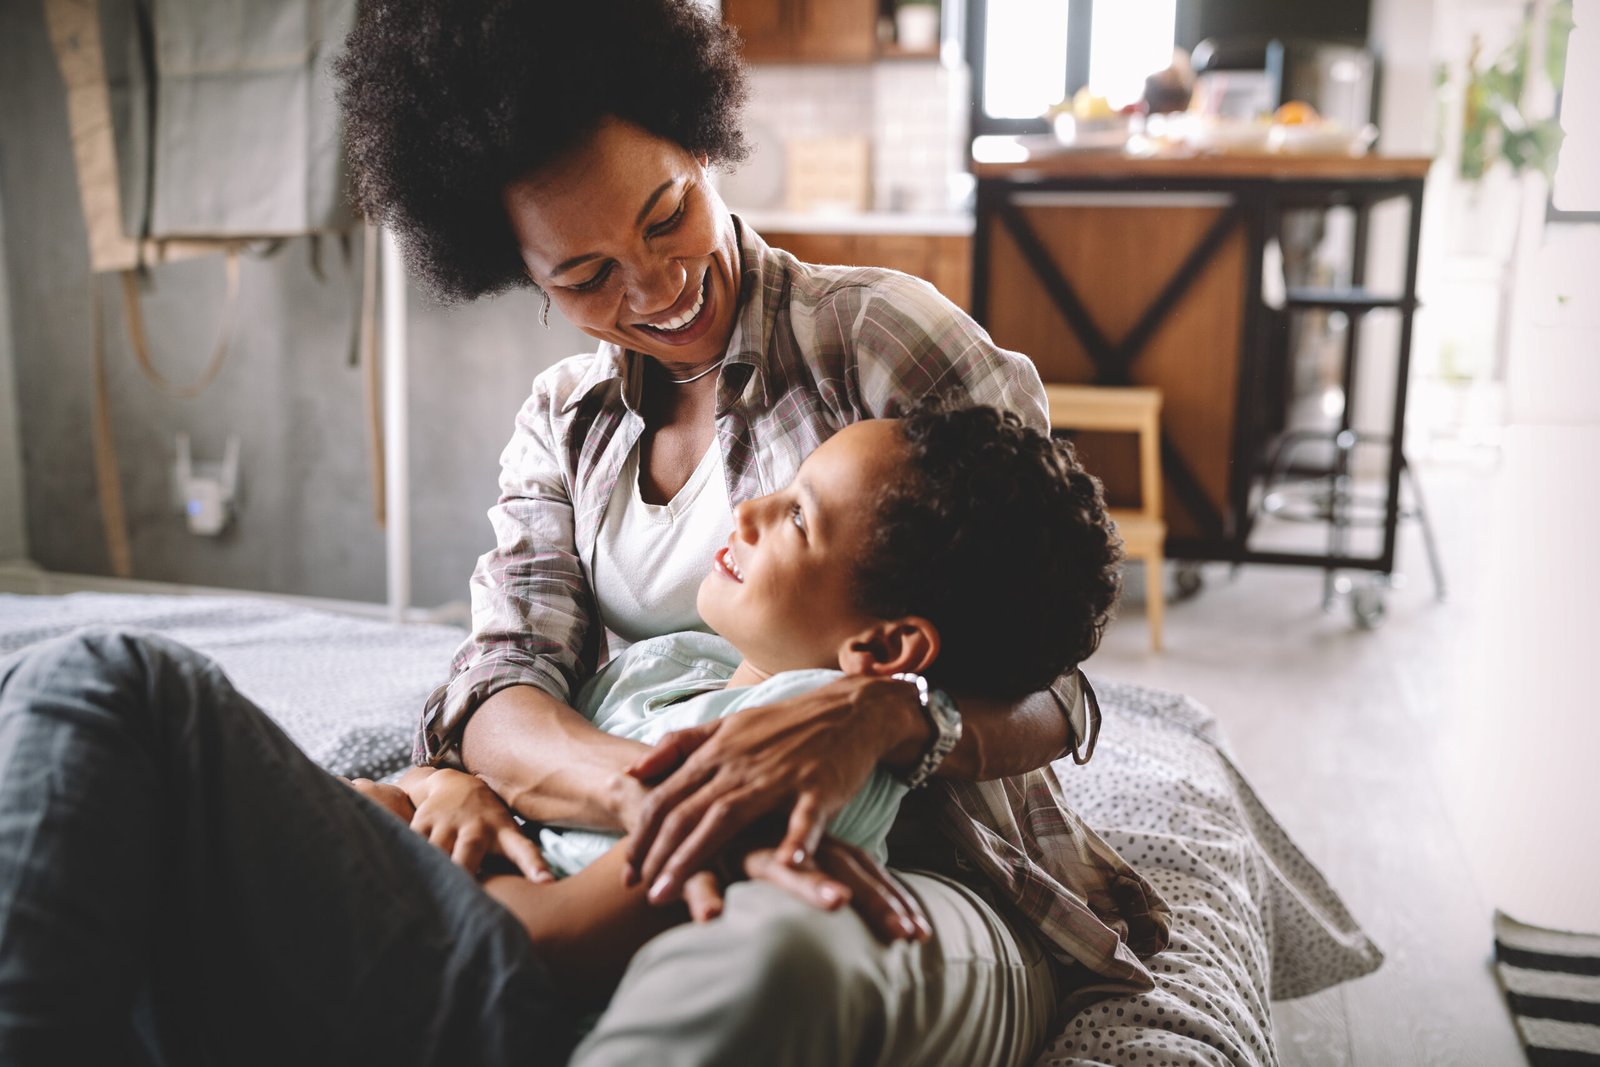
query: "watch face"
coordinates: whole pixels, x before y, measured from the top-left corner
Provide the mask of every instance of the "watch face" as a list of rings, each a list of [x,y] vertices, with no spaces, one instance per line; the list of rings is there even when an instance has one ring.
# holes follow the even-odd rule
[[[941,690],[931,690],[927,706],[939,726],[941,733],[952,732],[959,738],[962,726],[961,715],[955,701],[948,694]]]
[[[942,691],[931,687],[921,675],[907,673],[894,675],[894,679],[911,682],[916,685],[921,704],[934,728],[934,735],[921,759],[906,780],[906,785],[913,790],[922,786],[933,774],[958,743],[962,732],[961,717],[953,699]]]

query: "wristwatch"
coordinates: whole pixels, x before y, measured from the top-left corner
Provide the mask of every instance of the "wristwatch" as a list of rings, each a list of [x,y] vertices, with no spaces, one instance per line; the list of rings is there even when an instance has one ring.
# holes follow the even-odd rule
[[[905,778],[905,783],[909,789],[915,789],[925,784],[959,742],[962,734],[962,719],[955,701],[946,692],[931,687],[922,675],[914,673],[901,673],[891,676],[896,680],[909,682],[915,686],[921,708],[934,728],[934,737],[920,760]]]

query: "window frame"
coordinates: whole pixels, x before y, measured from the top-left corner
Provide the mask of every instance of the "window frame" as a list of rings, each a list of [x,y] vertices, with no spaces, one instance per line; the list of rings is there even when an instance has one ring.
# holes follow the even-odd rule
[[[1050,132],[1050,125],[1042,118],[997,118],[987,114],[984,97],[985,53],[988,0],[967,0],[965,53],[970,72],[971,136],[1036,134]],[[1068,99],[1088,82],[1093,0],[1068,0],[1068,17],[1066,78],[1061,99]]]
[[[1573,211],[1557,208],[1554,201],[1555,179],[1553,174],[1549,183],[1545,217],[1547,223],[1595,224],[1600,222],[1600,209]],[[1556,94],[1555,119],[1559,126],[1565,92],[1563,86]],[[1559,169],[1559,155],[1557,165]]]
[[[990,0],[965,0],[962,50],[970,71],[969,104],[970,136],[1039,134],[1051,132],[1049,124],[1041,118],[1023,119],[1005,119],[988,116],[984,104],[984,84],[986,17]],[[1061,98],[1067,99],[1088,84],[1093,28],[1093,0],[1065,0],[1068,4],[1068,18],[1066,79]],[[1200,34],[1199,4],[1193,0],[1176,0],[1175,44],[1191,50]]]

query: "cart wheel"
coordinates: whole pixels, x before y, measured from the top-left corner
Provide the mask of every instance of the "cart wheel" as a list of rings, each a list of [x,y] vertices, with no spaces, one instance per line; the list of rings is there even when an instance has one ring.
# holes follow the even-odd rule
[[[1178,563],[1175,572],[1175,600],[1187,600],[1197,595],[1204,587],[1203,573],[1199,564],[1191,561]]]
[[[1375,630],[1384,620],[1386,613],[1386,589],[1380,584],[1373,583],[1355,588],[1351,593],[1350,602],[1354,622],[1357,627],[1364,630]]]

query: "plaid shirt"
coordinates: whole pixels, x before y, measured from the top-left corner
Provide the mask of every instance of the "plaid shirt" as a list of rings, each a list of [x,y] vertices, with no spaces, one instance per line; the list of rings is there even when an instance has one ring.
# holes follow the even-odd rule
[[[1030,426],[1048,432],[1048,417],[1038,372],[1026,357],[997,348],[984,331],[922,280],[880,269],[812,266],[770,247],[740,222],[742,270],[739,313],[718,378],[716,421],[730,501],[736,504],[785,487],[808,454],[841,427],[862,419],[889,416],[936,389],[1015,412]],[[640,412],[640,356],[603,342],[596,352],[568,358],[538,376],[501,459],[501,497],[489,514],[498,546],[480,559],[471,582],[473,631],[454,658],[450,682],[436,690],[423,713],[416,762],[452,762],[464,723],[475,707],[502,688],[531,684],[566,702],[596,666],[602,638],[582,560],[591,554],[620,470],[645,429]],[[1165,944],[1165,910],[1154,890],[1064,807],[1051,771],[991,782],[939,782],[940,827],[1065,962],[1084,966],[1117,988],[1151,988],[1150,974],[1136,958]],[[1073,722],[1075,739],[1091,738],[1099,718],[1073,671],[1051,689]]]

